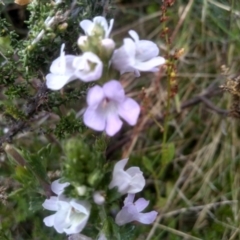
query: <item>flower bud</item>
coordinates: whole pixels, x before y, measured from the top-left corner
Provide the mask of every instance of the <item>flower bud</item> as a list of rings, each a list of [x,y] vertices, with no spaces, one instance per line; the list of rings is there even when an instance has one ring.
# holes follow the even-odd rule
[[[103,52],[103,56],[101,56],[103,60],[104,59],[108,60],[110,59],[115,48],[115,43],[112,39],[108,38],[105,39],[104,38],[101,42],[101,46],[102,44],[103,51],[100,52]]]
[[[105,198],[99,191],[95,191],[97,192],[94,192],[93,197],[94,202],[98,205],[100,205],[104,204],[105,200]]]

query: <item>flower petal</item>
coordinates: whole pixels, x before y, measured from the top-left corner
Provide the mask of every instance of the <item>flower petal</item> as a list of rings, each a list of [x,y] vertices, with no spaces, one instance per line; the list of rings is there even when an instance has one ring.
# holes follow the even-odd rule
[[[47,227],[51,227],[55,224],[54,223],[55,214],[54,214],[52,215],[51,215],[47,217],[46,217],[43,219],[44,223]]]
[[[118,171],[123,170],[128,161],[128,158],[124,158],[126,159],[123,159],[117,162],[114,167],[114,171],[112,172],[117,172]]]
[[[58,209],[58,203],[57,205],[58,201],[58,197],[53,196],[51,197],[49,198],[51,199],[46,199],[42,205],[45,209],[52,211],[57,211]]]
[[[145,224],[150,224],[154,222],[157,216],[158,212],[154,211],[150,211],[152,212],[144,213],[139,213],[138,215],[138,219],[137,221],[142,223]]]
[[[105,35],[105,38],[108,38],[110,34],[110,33],[112,30],[114,22],[114,19],[111,19],[110,22],[109,27]]]
[[[111,136],[115,135],[121,128],[123,123],[120,119],[118,115],[113,113],[114,114],[108,114],[106,121],[106,126],[105,130],[108,135]]]
[[[102,113],[97,110],[91,109],[92,108],[87,108],[83,116],[83,121],[85,125],[97,131],[103,131],[105,128],[106,122],[106,118]]]
[[[80,212],[86,215],[89,215],[90,211],[90,204],[86,201],[80,201],[73,199],[72,201],[71,199],[70,205]]]
[[[93,22],[87,19],[85,20],[84,20],[80,22],[80,26],[84,31],[86,35],[90,35],[88,34],[91,33],[92,28],[94,24],[93,23]]]
[[[123,88],[119,81],[113,80],[111,80],[103,85],[103,90],[106,97],[112,100],[114,100],[118,102],[122,102],[123,101],[125,97],[125,93]]]
[[[145,179],[142,172],[138,167],[132,167],[126,170],[127,175],[128,173],[131,177],[131,179],[128,190],[128,193],[132,193],[133,194],[142,191],[145,185]]]
[[[136,202],[135,200],[135,203],[134,203],[136,207],[138,212],[142,212],[149,204],[149,201],[148,201],[143,198],[139,198]]]
[[[140,40],[136,45],[136,50],[137,48],[136,55],[137,60],[142,62],[147,61],[153,58],[158,56],[159,52],[159,49],[157,45],[151,41],[145,40]]]
[[[103,100],[105,96],[104,95],[103,88],[101,88],[101,87],[97,85],[89,89],[87,96],[87,101],[88,107],[89,105],[92,109],[96,109],[98,106]]]
[[[76,69],[75,73],[74,71],[75,76],[85,82],[93,81],[97,80],[102,76],[103,64],[102,62],[98,56],[91,52],[85,52],[82,56],[74,58],[73,65]]]
[[[58,75],[50,73],[46,75],[46,84],[49,89],[54,90],[59,90],[64,87],[67,83],[73,80],[72,76],[70,75]]]
[[[118,109],[118,113],[120,116],[122,118],[129,124],[133,126],[134,125],[135,125],[138,119],[140,112],[140,107],[138,103],[134,100],[130,98],[126,98],[124,102],[120,104],[119,103]]]
[[[133,221],[139,219],[138,214],[139,216],[139,214],[136,209],[134,205],[133,204],[126,207],[123,207],[118,213],[116,216],[115,221],[117,225],[121,226],[125,224]]]
[[[124,39],[124,45],[114,51],[112,58],[112,63],[114,68],[120,72],[122,74],[126,72],[130,72],[134,71],[134,69],[133,67],[135,63],[136,46],[132,39],[128,38]]]
[[[138,43],[139,41],[139,37],[136,31],[132,30],[131,30],[128,32],[130,36],[134,39],[135,43]]]
[[[64,187],[65,188],[71,184],[67,182],[63,183],[60,183],[60,179],[57,180],[53,181],[51,185],[51,189],[55,194],[59,195],[64,191]]]
[[[128,191],[129,185],[131,179],[129,175],[127,173],[122,170],[121,170],[114,173],[113,178],[109,185],[109,189],[116,187],[118,188],[118,192],[123,195],[124,193],[125,195]]]
[[[134,67],[139,70],[142,71],[149,71],[157,66],[164,64],[166,62],[164,58],[162,57],[155,57],[148,61],[144,62],[137,62],[135,66]]]
[[[98,24],[103,27],[104,31],[105,31],[105,35],[106,35],[108,28],[108,24],[106,18],[101,16],[96,16],[98,17],[94,17],[93,22],[96,24]]]
[[[63,233],[65,228],[70,226],[70,222],[66,220],[68,220],[67,215],[68,217],[69,213],[71,210],[70,204],[68,204],[67,207],[63,207],[58,211],[56,212],[54,220],[54,227],[58,233]]]
[[[124,201],[124,206],[127,206],[128,204],[132,204],[134,200],[135,196],[135,194],[128,194]]]

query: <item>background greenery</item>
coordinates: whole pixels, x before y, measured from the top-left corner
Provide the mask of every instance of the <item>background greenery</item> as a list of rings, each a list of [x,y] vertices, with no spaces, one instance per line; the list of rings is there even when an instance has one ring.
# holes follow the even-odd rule
[[[69,190],[68,194],[76,197],[76,189],[80,183],[89,187],[86,196],[90,201],[93,189],[104,189],[110,181],[110,175],[113,164],[124,157],[130,157],[129,165],[135,165],[141,168],[147,180],[147,184],[143,192],[137,195],[150,200],[152,207],[160,213],[154,226],[130,225],[116,230],[110,219],[121,205],[123,199],[119,199],[114,205],[107,205],[108,224],[104,223],[104,216],[100,216],[97,207],[93,208],[88,227],[83,232],[86,236],[96,237],[99,231],[106,228],[113,233],[112,239],[164,239],[168,240],[191,239],[217,240],[222,239],[240,239],[239,217],[240,157],[238,79],[240,59],[240,2],[235,0],[177,0],[166,11],[167,19],[161,23],[163,1],[127,1],[109,2],[89,0],[75,1],[75,5],[69,0],[56,7],[49,1],[43,0],[24,8],[6,4],[13,1],[3,1],[5,5],[1,4],[0,35],[0,111],[1,125],[0,200],[0,239],[66,239],[66,236],[58,234],[53,229],[45,227],[41,219],[50,214],[40,206],[49,194],[49,183],[60,176],[73,183],[73,188]],[[45,89],[43,83],[52,61],[58,56],[61,43],[66,42],[66,53],[79,53],[76,42],[80,32],[78,24],[81,19],[90,18],[99,14],[104,14],[115,19],[113,38],[120,45],[128,30],[132,29],[137,30],[142,39],[148,39],[156,42],[160,48],[161,55],[171,60],[165,70],[155,74],[144,74],[137,80],[130,74],[126,74],[120,78],[129,96],[135,97],[142,107],[142,113],[137,125],[133,128],[125,126],[114,138],[107,138],[86,128],[74,115],[84,106],[86,90],[89,86],[76,82],[69,84],[63,91],[49,92]],[[45,36],[35,45],[30,44],[44,27],[43,23],[47,16],[55,16],[58,11],[63,15],[67,12],[66,18],[57,23],[53,28],[45,29]],[[183,54],[175,61],[173,54],[183,48]],[[225,93],[220,86],[227,84]],[[5,135],[6,128],[11,129]],[[113,199],[109,196],[109,204]],[[65,30],[65,23],[69,24]]]

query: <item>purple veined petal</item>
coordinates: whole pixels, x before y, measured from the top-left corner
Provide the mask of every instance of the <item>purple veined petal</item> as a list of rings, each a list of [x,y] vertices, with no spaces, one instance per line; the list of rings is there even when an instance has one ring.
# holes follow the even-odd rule
[[[139,37],[136,31],[132,30],[131,30],[128,32],[130,36],[134,39],[135,43],[138,43],[139,41]]]
[[[122,102],[123,101],[125,97],[125,93],[123,88],[119,81],[113,80],[111,80],[103,85],[103,90],[106,97],[112,100],[114,100],[118,102]]]
[[[133,221],[138,220],[139,217],[138,216],[139,214],[136,209],[134,205],[132,204],[125,207],[124,207],[120,210],[116,216],[115,221],[117,225],[121,226],[125,224]]]
[[[110,22],[109,27],[106,33],[105,34],[105,38],[108,38],[110,34],[110,33],[112,30],[114,22],[114,19],[111,19]]]
[[[88,106],[92,107],[90,108],[92,109],[96,109],[101,102],[103,101],[105,97],[104,93],[103,88],[97,85],[89,89],[87,96],[87,102]]]
[[[44,223],[47,227],[51,227],[55,224],[54,223],[55,214],[54,214],[52,215],[51,215],[47,217],[46,217],[43,219]]]
[[[149,204],[149,201],[144,199],[145,198],[140,198],[133,204],[135,204],[135,208],[136,207],[138,212],[142,212]]]
[[[136,45],[136,59],[139,61],[144,62],[149,60],[153,58],[158,56],[159,54],[159,49],[157,45],[151,41],[145,40],[140,40]]]
[[[93,25],[93,22],[87,19],[80,22],[80,27],[82,28],[86,35],[89,35],[89,32],[90,34],[93,27],[94,23]]]
[[[67,182],[63,183],[60,183],[60,179],[53,181],[51,185],[51,189],[55,194],[59,195],[63,192],[66,187],[70,185],[71,184]]]
[[[106,123],[106,116],[96,109],[96,110],[89,108],[87,108],[83,116],[83,120],[84,124],[90,128],[95,130],[98,131],[103,131],[105,129]]]
[[[118,188],[118,192],[121,194],[126,194],[128,192],[129,184],[131,180],[131,177],[122,170],[121,170],[114,173],[113,174],[113,178],[109,185],[109,189],[116,187]]]
[[[124,201],[124,206],[126,206],[133,203],[135,196],[135,194],[128,194]]]
[[[42,205],[45,209],[52,211],[57,211],[58,209],[58,197],[53,196],[51,197],[49,198],[51,199],[46,199]]]
[[[152,224],[155,220],[157,216],[158,212],[154,211],[150,211],[152,212],[144,213],[139,213],[138,215],[138,219],[137,221],[142,223],[145,224]]]
[[[136,124],[140,113],[140,107],[138,103],[134,100],[130,98],[126,98],[125,101],[118,105],[118,113],[120,116],[122,118],[130,125],[132,126]]]
[[[111,113],[107,115],[106,122],[106,126],[105,130],[107,134],[107,135],[112,136],[116,134],[121,128],[123,123],[120,119],[118,115],[114,113]]]
[[[161,65],[162,65],[166,62],[164,58],[162,57],[156,57],[148,61],[144,62],[136,62],[136,63],[134,67],[139,70],[142,71],[147,71],[151,70],[155,67]]]

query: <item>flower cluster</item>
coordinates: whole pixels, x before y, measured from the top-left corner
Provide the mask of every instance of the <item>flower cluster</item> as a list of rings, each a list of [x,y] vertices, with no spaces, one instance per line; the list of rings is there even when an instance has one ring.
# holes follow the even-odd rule
[[[56,211],[56,213],[45,218],[44,217],[44,222],[46,226],[50,227],[54,227],[57,232],[60,233],[72,234],[79,233],[85,226],[88,220],[90,213],[90,204],[86,201],[81,201],[74,199],[70,199],[66,197],[63,193],[65,187],[67,187],[70,183],[65,183],[61,184],[58,179],[52,183],[51,187],[52,191],[58,196],[53,196],[45,200],[43,204],[44,208],[51,211]]]
[[[143,198],[141,198],[134,202],[133,201],[135,197],[135,193],[141,192],[145,185],[145,180],[142,171],[137,167],[131,167],[124,171],[124,168],[127,163],[128,159],[123,159],[116,163],[113,172],[113,177],[111,182],[109,186],[110,189],[116,187],[117,187],[119,193],[123,195],[124,194],[128,194],[124,201],[124,205],[123,207],[116,216],[115,220],[116,224],[120,226],[133,221],[137,221],[146,224],[150,224],[156,219],[157,213],[156,211],[152,211],[147,213],[142,213],[143,210],[148,206],[149,202]]]
[[[131,167],[125,171],[124,168],[127,163],[128,159],[123,159],[116,163],[114,167],[112,179],[109,185],[109,189],[116,187],[120,194],[128,194],[124,201],[124,206],[117,214],[115,220],[116,224],[120,226],[133,221],[137,221],[144,224],[151,224],[156,219],[157,211],[153,211],[146,213],[141,212],[148,206],[149,202],[143,198],[141,198],[134,202],[135,193],[141,192],[145,185],[145,180],[142,171],[137,167]],[[57,212],[43,219],[46,226],[55,228],[58,233],[75,234],[81,232],[86,225],[90,214],[91,205],[89,201],[72,199],[66,197],[63,192],[65,187],[69,186],[69,183],[60,183],[58,179],[51,184],[51,190],[58,196],[53,196],[43,202],[43,206],[45,209]],[[96,204],[100,205],[104,204],[105,200],[103,196],[98,191],[93,194],[93,199]]]
[[[105,131],[110,136],[115,135],[121,128],[124,120],[131,126],[136,125],[140,112],[140,106],[135,100],[126,96],[124,89],[119,81],[112,79],[108,74],[112,69],[122,74],[131,72],[140,77],[140,71],[146,72],[148,71],[153,72],[158,71],[158,67],[165,63],[165,59],[159,56],[159,50],[156,44],[150,41],[144,40],[140,40],[138,35],[134,30],[129,31],[130,38],[124,38],[122,47],[115,49],[115,42],[109,36],[113,26],[114,20],[110,20],[109,26],[107,21],[104,17],[98,16],[93,19],[93,21],[87,20],[80,21],[80,26],[86,35],[80,36],[77,43],[82,52],[81,56],[67,55],[64,51],[65,45],[62,44],[60,56],[51,63],[50,72],[46,77],[46,84],[49,89],[54,90],[59,90],[72,81],[77,79],[83,82],[97,81],[101,84],[91,87],[87,94],[87,105],[83,117],[84,124],[97,131]]]

